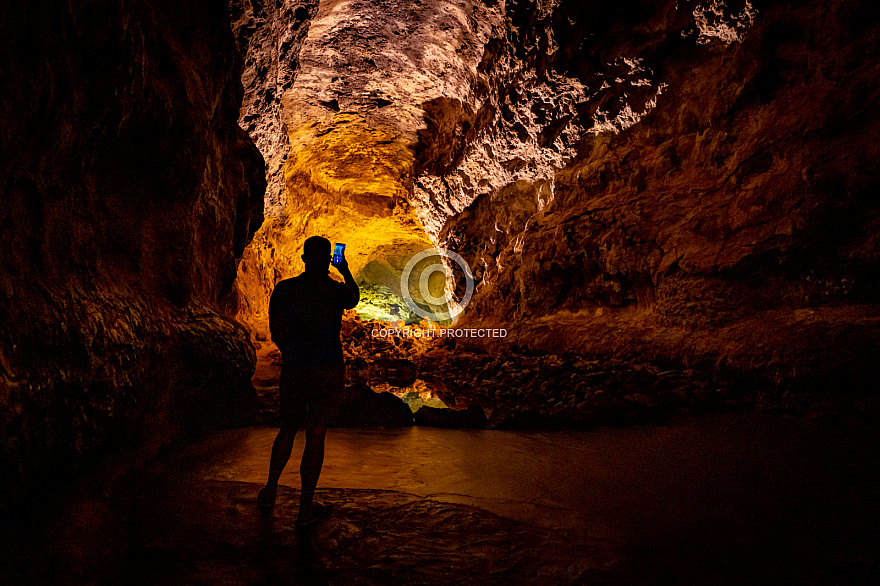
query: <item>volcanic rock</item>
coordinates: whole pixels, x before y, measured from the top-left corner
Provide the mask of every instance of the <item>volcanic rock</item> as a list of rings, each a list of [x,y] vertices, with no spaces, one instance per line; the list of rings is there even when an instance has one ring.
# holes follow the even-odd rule
[[[770,388],[796,385],[811,379],[867,390],[880,371],[880,357],[870,339],[880,337],[873,314],[880,305],[880,209],[874,196],[878,183],[878,65],[861,57],[880,51],[879,10],[851,0],[786,4],[712,0],[587,4],[573,0],[502,2],[435,0],[416,3],[321,2],[300,50],[299,73],[288,91],[276,96],[291,139],[286,189],[297,196],[274,210],[240,268],[241,320],[258,337],[265,337],[265,307],[273,282],[297,272],[300,242],[315,232],[350,244],[353,268],[369,284],[387,286],[399,279],[400,261],[423,247],[447,248],[461,255],[471,269],[473,293],[465,313],[470,325],[540,327],[539,321],[572,314],[599,318],[589,328],[608,331],[611,344],[573,344],[595,358],[618,358],[646,345],[639,335],[651,331],[649,359],[661,371],[711,359]],[[446,292],[461,301],[468,289],[468,277],[447,260]],[[856,337],[854,353],[830,351],[826,346],[845,332]],[[771,332],[766,342],[733,341],[726,328],[747,338],[764,326]],[[807,327],[802,312],[817,312]],[[792,341],[779,332],[802,332]]]
[[[156,0],[133,3],[97,3],[76,0],[9,4],[0,23],[2,97],[0,101],[0,138],[2,187],[0,289],[0,503],[30,490],[40,478],[49,487],[71,470],[99,459],[109,446],[154,452],[182,434],[216,422],[254,391],[250,383],[256,357],[245,330],[225,315],[240,256],[261,222],[265,174],[261,155],[237,121],[242,96],[240,63],[223,6],[213,2]]]

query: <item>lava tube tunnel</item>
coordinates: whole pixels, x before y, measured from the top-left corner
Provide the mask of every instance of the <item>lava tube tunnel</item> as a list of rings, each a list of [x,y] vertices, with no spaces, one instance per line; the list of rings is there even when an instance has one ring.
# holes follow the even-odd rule
[[[0,20],[0,573],[0,583],[431,584],[880,583],[880,280],[880,60],[880,4],[854,1],[682,0],[599,2],[583,0],[41,0],[9,4]]]

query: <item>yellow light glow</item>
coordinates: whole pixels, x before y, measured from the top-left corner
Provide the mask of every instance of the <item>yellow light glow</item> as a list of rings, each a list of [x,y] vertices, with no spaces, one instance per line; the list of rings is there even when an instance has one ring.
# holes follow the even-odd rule
[[[290,130],[292,150],[285,168],[286,205],[280,213],[269,215],[246,252],[239,267],[239,318],[260,338],[267,338],[268,299],[275,284],[302,271],[301,253],[304,240],[313,235],[321,235],[333,242],[345,242],[347,262],[355,277],[387,287],[396,295],[400,295],[399,273],[413,254],[433,247],[407,200],[411,185],[413,155],[410,146],[391,132],[368,126],[361,117],[341,112],[328,119]],[[429,287],[432,295],[442,296],[445,279],[439,274],[431,277]],[[423,303],[416,284],[415,301]]]

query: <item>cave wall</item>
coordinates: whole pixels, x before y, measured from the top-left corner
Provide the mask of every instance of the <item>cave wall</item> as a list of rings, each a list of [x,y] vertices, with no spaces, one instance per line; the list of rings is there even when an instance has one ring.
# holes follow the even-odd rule
[[[228,10],[237,47],[243,61],[242,79],[244,94],[239,117],[240,126],[247,131],[265,158],[267,183],[264,208],[267,213],[285,205],[287,194],[283,184],[283,170],[290,148],[287,130],[282,114],[281,96],[292,87],[299,65],[300,50],[318,6],[318,0],[270,0],[259,2],[228,0]]]
[[[363,269],[391,248],[410,249],[422,242],[459,252],[474,271],[475,291],[462,325],[483,323],[522,329],[503,343],[549,353],[572,348],[582,354],[688,365],[698,362],[750,373],[771,387],[805,383],[839,389],[854,381],[875,393],[880,367],[877,276],[880,262],[880,208],[878,204],[878,61],[880,15],[874,6],[849,0],[781,2],[736,0],[585,2],[566,0],[318,2],[299,51],[299,68],[290,88],[276,95],[288,137],[283,193],[239,270],[239,318],[265,339],[267,298],[275,282],[297,272],[303,237],[320,232],[334,239],[354,238],[369,253],[354,260]],[[573,333],[558,351],[552,337],[533,334],[559,316]],[[446,286],[461,299],[467,285],[460,271]]]
[[[493,129],[467,147],[462,161],[431,194],[436,201],[470,201],[466,210],[445,219],[437,240],[466,256],[477,274],[477,290],[470,314],[510,319],[535,317],[560,311],[639,306],[654,309],[666,323],[698,328],[724,324],[757,311],[837,303],[877,302],[878,214],[877,63],[863,58],[877,51],[880,33],[877,11],[857,3],[652,3],[626,2],[607,7],[561,2],[549,14],[513,10],[524,25],[512,29],[499,62],[519,60],[534,81],[510,84],[500,92],[501,116]],[[560,154],[551,172],[519,179],[477,164],[488,147],[495,155],[492,165],[515,169],[541,162],[538,153],[549,148]],[[509,149],[499,158],[497,141],[534,148],[531,159]],[[478,190],[467,184],[481,172],[503,180]],[[518,42],[524,29],[536,36],[530,49]]]
[[[494,63],[516,63],[531,81],[502,86],[495,125],[462,151],[462,160],[442,180],[418,181],[434,201],[468,201],[467,208],[455,215],[437,213],[440,206],[426,207],[441,223],[437,242],[462,254],[471,265],[478,284],[465,318],[472,325],[508,325],[512,332],[502,345],[532,353],[576,353],[610,364],[617,359],[658,369],[681,368],[711,388],[737,387],[741,403],[804,415],[855,412],[876,422],[880,356],[878,156],[878,63],[863,56],[876,53],[880,39],[880,11],[858,2],[711,2],[624,2],[606,6],[562,1],[543,13],[526,3],[508,5],[512,25]],[[539,167],[546,154],[558,157],[548,172]],[[465,342],[458,349],[473,345],[492,352],[491,344]],[[447,366],[454,372],[467,368],[453,360]],[[690,397],[684,404],[714,404]],[[498,166],[519,176],[491,170]],[[486,176],[487,186],[472,181]],[[641,392],[639,385],[621,392]]]
[[[0,211],[0,424],[3,428],[0,467],[3,502],[97,459],[110,450],[155,450],[187,431],[217,420],[230,406],[253,390],[250,380],[256,357],[245,330],[227,316],[238,260],[262,219],[265,166],[258,150],[237,122],[242,97],[241,66],[224,6],[211,1],[70,2],[21,3],[7,7],[0,27],[2,95],[0,101],[2,204]]]
[[[876,419],[880,358],[878,164],[878,63],[863,56],[876,53],[880,39],[880,12],[858,2],[764,2],[624,3],[603,7],[561,2],[546,16],[527,9],[519,19],[536,40],[520,61],[540,79],[565,78],[569,87],[582,84],[584,99],[573,99],[571,116],[538,132],[506,132],[507,124],[543,122],[544,93],[513,85],[504,96],[499,131],[475,142],[453,174],[468,170],[471,153],[498,140],[541,145],[549,129],[564,160],[546,179],[515,181],[480,191],[447,178],[435,199],[471,200],[467,210],[445,220],[438,243],[460,252],[471,264],[478,284],[466,318],[473,323],[507,324],[516,330],[505,343],[532,352],[562,352],[699,369],[718,386],[745,375],[744,401],[799,413],[857,411]],[[505,50],[515,56],[521,46],[512,35]],[[515,156],[501,166],[521,167],[523,157]],[[554,319],[569,331],[552,326]]]
[[[311,22],[318,8],[318,0],[274,0],[258,3],[242,0],[229,0],[227,7],[237,48],[243,62],[242,78],[244,93],[239,115],[239,125],[248,132],[265,159],[267,187],[264,202],[265,221],[245,251],[240,265],[230,307],[238,322],[244,325],[254,341],[268,338],[268,298],[276,282],[286,274],[289,261],[276,251],[275,242],[278,232],[278,214],[288,203],[288,193],[284,181],[284,170],[290,151],[288,129],[282,113],[282,96],[290,89],[299,70],[299,55]]]
[[[268,299],[274,284],[303,270],[300,258],[302,242],[315,233],[347,244],[346,255],[355,277],[369,279],[371,268],[379,265],[398,278],[406,257],[434,246],[419,220],[411,195],[417,157],[414,148],[424,125],[424,105],[433,101],[463,103],[473,100],[474,70],[483,55],[482,46],[502,28],[499,8],[468,1],[433,0],[429,3],[342,1],[315,2],[307,32],[298,48],[297,70],[291,86],[276,94],[289,143],[284,172],[284,195],[266,208],[266,220],[238,269],[239,317],[259,340],[268,339]],[[253,36],[240,42],[256,60],[271,60],[271,54]],[[251,102],[264,116],[273,115],[255,92],[246,94],[244,116]],[[275,156],[264,150],[267,161]]]

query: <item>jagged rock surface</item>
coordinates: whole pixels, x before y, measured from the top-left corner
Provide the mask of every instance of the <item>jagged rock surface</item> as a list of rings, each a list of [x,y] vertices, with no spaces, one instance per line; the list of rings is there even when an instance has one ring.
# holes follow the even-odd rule
[[[256,357],[244,329],[223,314],[235,278],[237,260],[262,220],[264,166],[258,150],[236,123],[242,94],[238,61],[226,12],[215,3],[156,0],[128,5],[77,1],[19,4],[5,12],[1,27],[3,95],[0,99],[0,134],[2,175],[0,298],[0,502],[8,504],[40,478],[50,485],[68,470],[98,459],[108,448],[157,450],[183,432],[210,422],[248,391]]]
[[[635,305],[651,306],[666,323],[700,327],[726,323],[758,310],[839,302],[877,301],[878,248],[877,163],[880,153],[872,138],[877,129],[876,64],[864,64],[857,55],[874,52],[880,39],[877,11],[844,1],[831,8],[808,2],[796,6],[762,5],[727,8],[746,22],[708,26],[698,3],[659,6],[631,3],[599,12],[565,3],[537,30],[557,40],[559,50],[536,58],[547,68],[594,91],[612,74],[626,91],[615,96],[591,95],[576,104],[574,119],[586,129],[574,145],[577,154],[555,169],[548,181],[488,190],[473,197],[466,188],[446,197],[473,199],[469,207],[446,223],[439,241],[463,254],[473,266],[478,282],[471,313],[512,319],[550,314],[558,310]],[[608,127],[599,112],[640,112],[642,102],[654,106],[644,117]],[[542,102],[526,96],[519,107],[531,112]]]
[[[267,185],[264,207],[268,212],[285,204],[286,198],[283,182],[283,168],[290,150],[286,127],[282,119],[280,97],[291,88],[298,69],[299,50],[318,5],[318,0],[270,0],[266,2],[249,2],[230,0],[228,4],[233,33],[244,62],[242,77],[244,95],[239,118],[240,126],[248,132],[266,160]]]
[[[404,249],[398,228],[414,217],[431,244],[461,253],[473,271],[475,291],[464,318],[471,323],[515,324],[568,312],[603,318],[598,326],[616,332],[616,347],[637,346],[644,327],[631,325],[633,311],[653,334],[650,361],[673,361],[687,371],[686,348],[782,387],[813,373],[821,380],[874,392],[880,361],[863,342],[878,334],[875,315],[880,297],[880,210],[875,195],[878,185],[878,64],[862,57],[880,50],[879,9],[856,1],[780,3],[729,1],[583,3],[572,1],[437,1],[415,4],[385,1],[379,9],[365,2],[321,3],[302,49],[302,69],[292,88],[280,98],[292,145],[287,187],[297,203],[283,212],[274,237],[267,228],[259,264],[243,263],[241,273],[262,275],[261,288],[244,291],[253,310],[238,315],[254,329],[263,329],[265,300],[274,282],[297,269],[297,247],[304,235],[319,232],[338,237],[369,231]],[[743,356],[724,331],[768,327],[768,336]],[[822,339],[836,339],[841,332],[857,332],[853,354],[829,351]],[[808,335],[791,340],[782,333],[802,330],[803,311],[814,311]],[[610,354],[598,342],[577,347],[594,359]],[[446,283],[460,300],[466,290],[463,272]],[[689,333],[704,346],[681,345]],[[363,162],[376,171],[362,182]],[[366,256],[354,264],[362,267],[379,257]]]

